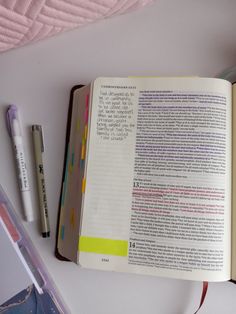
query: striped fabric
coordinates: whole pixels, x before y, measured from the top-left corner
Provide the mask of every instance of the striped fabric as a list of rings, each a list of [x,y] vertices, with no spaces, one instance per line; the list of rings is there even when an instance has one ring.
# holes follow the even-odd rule
[[[34,41],[37,41],[43,38],[51,36],[60,32],[66,31],[95,21],[104,18],[117,14],[121,14],[145,5],[152,0],[0,0],[0,52]]]

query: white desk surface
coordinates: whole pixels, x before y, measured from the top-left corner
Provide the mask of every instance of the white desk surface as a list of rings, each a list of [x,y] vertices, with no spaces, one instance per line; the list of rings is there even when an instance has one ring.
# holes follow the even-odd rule
[[[54,256],[55,237],[59,198],[63,164],[65,134],[69,93],[72,86],[79,83],[85,84],[100,76],[154,75],[167,76],[192,75],[213,77],[226,68],[236,64],[236,17],[236,0],[230,0],[174,0],[156,0],[155,4],[129,14],[112,18],[21,48],[0,54],[0,182],[8,194],[13,204],[21,215],[19,188],[16,181],[15,167],[11,143],[5,125],[5,114],[6,106],[13,103],[20,107],[28,150],[29,170],[35,205],[37,209],[36,192],[32,155],[32,144],[29,126],[34,123],[42,124],[44,128],[46,151],[44,155],[49,211],[52,232],[50,239],[41,239],[38,221],[25,225],[34,243],[45,263],[60,292],[72,313],[95,314],[153,314],[174,314],[193,313],[198,306],[201,290],[201,283],[136,275],[95,271],[81,269],[73,263],[59,261]],[[206,301],[200,313],[236,313],[236,286],[231,283],[211,283]]]

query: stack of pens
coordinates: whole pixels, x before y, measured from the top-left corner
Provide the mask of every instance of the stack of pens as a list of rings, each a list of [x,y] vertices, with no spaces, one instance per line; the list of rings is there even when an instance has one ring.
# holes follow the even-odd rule
[[[30,189],[26,163],[25,156],[21,126],[18,109],[15,105],[11,105],[7,111],[7,124],[9,133],[12,140],[16,161],[19,182],[19,186],[21,194],[22,200],[22,204],[24,209],[24,213],[26,221],[32,221],[34,218],[34,213],[31,200]],[[50,237],[50,232],[47,201],[44,175],[44,171],[42,154],[44,151],[44,147],[42,129],[41,125],[33,125],[32,128],[34,148],[35,157],[35,161],[37,180],[38,193],[40,213],[42,233],[42,237]]]

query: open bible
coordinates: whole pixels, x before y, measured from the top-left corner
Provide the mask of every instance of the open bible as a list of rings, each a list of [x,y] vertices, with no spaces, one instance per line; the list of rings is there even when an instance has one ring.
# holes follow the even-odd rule
[[[236,262],[235,187],[234,146],[235,138],[234,113],[233,106],[235,89],[230,82],[221,79],[209,78],[99,78],[87,86],[77,86],[72,90],[67,133],[65,162],[60,203],[58,226],[57,251],[62,256],[77,263],[83,267],[114,271],[131,272],[185,279],[211,281],[224,281],[236,278]]]

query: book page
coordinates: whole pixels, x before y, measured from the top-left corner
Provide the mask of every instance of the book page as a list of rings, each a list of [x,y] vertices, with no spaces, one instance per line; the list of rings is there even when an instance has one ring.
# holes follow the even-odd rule
[[[79,262],[82,266],[103,269],[156,275],[195,280],[221,281],[230,279],[231,257],[231,90],[231,83],[218,79],[190,78],[101,78],[94,81],[87,164],[86,187],[84,201],[82,229],[79,244]]]
[[[232,111],[232,118],[233,116],[232,125],[232,133],[233,131],[232,138],[232,189],[232,248],[231,246],[232,252],[232,274],[231,279],[235,280],[236,282],[236,225],[235,221],[236,217],[236,124],[235,126],[236,120],[236,84],[234,84],[233,87],[233,93],[232,100],[233,98]]]

